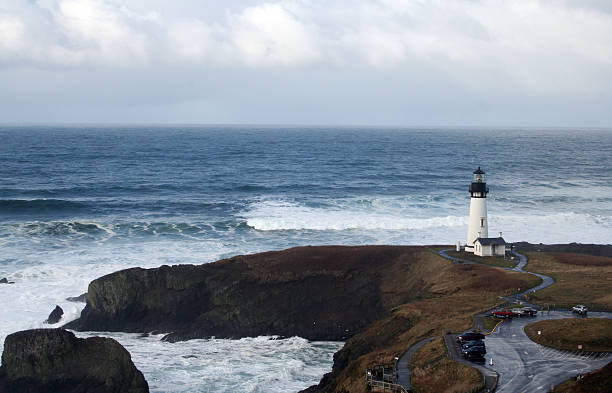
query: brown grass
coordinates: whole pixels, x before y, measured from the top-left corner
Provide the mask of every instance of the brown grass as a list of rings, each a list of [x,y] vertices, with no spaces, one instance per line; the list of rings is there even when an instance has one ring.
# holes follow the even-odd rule
[[[461,251],[460,252],[454,251],[448,251],[447,254],[451,256],[464,259],[494,266],[503,267],[514,267],[518,262],[517,260],[505,259],[502,257],[497,257],[491,256],[481,257],[469,252]]]
[[[577,304],[583,304],[591,309],[612,310],[612,258],[591,256],[582,254],[573,254],[531,252],[527,253],[529,259],[527,270],[552,276],[556,279],[556,283],[551,286],[528,296],[530,300],[539,304],[560,307],[571,307]]]
[[[415,391],[425,393],[437,393],[441,392],[452,393],[461,393],[475,389],[483,385],[483,379],[480,373],[475,369],[466,365],[448,359],[444,359],[439,362],[424,368],[415,369],[413,372],[413,377],[412,381]]]
[[[440,337],[428,343],[416,352],[413,355],[410,360],[410,368],[422,368],[438,360],[447,354],[447,350],[443,338]]]
[[[385,304],[392,304],[406,288],[419,290],[421,295],[391,309],[391,316],[371,325],[365,330],[348,340],[343,349],[335,355],[335,360],[347,359],[347,364],[343,366],[334,384],[323,391],[328,392],[360,392],[364,390],[363,376],[364,370],[376,364],[393,362],[393,358],[400,355],[415,343],[424,338],[442,334],[447,331],[460,332],[469,329],[473,323],[471,316],[489,309],[500,303],[499,296],[516,293],[518,288],[529,288],[537,285],[541,280],[537,277],[487,266],[455,264],[422,247],[419,252],[415,252],[413,260],[406,260],[387,268],[382,279]],[[452,366],[448,361],[443,364],[452,372],[464,369],[453,378],[458,386],[472,386],[471,378],[461,379],[468,376],[480,375],[476,370],[464,365]],[[438,386],[434,376],[430,375],[432,386]],[[437,366],[436,370],[444,370]]]
[[[612,319],[596,318],[569,318],[565,319],[554,319],[541,321],[525,326],[525,332],[532,340],[540,344],[551,347],[564,350],[578,350],[578,345],[582,345],[582,350],[592,352],[605,352],[612,351]],[[541,335],[536,334],[540,331]]]
[[[604,367],[598,370],[596,370],[585,375],[579,380],[573,378],[554,388],[554,393],[607,393],[612,392],[612,361]]]

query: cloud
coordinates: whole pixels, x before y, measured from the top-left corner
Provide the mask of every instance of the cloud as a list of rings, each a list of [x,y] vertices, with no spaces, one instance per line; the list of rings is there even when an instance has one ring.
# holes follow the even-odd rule
[[[144,63],[155,64],[175,57],[198,64],[262,67],[310,65],[314,63],[349,65],[356,61],[377,67],[386,67],[418,61],[476,64],[486,62],[493,58],[510,60],[517,57],[532,64],[531,59],[579,57],[584,60],[609,64],[612,60],[612,16],[595,3],[579,4],[548,1],[464,1],[340,0],[335,2],[288,0],[244,6],[238,9],[226,9],[222,16],[213,21],[198,18],[198,14],[165,17],[155,9],[136,11],[128,5],[120,5],[109,0],[45,0],[32,3],[23,0],[13,2],[13,7],[0,9],[0,59],[17,59],[36,64],[83,64],[111,66],[139,66]]]
[[[0,68],[6,76],[9,70],[31,69],[53,79],[53,73],[78,70],[90,84],[97,79],[111,80],[119,74],[127,82],[142,74],[151,79],[138,87],[170,81],[157,93],[191,103],[206,90],[208,96],[199,98],[204,104],[234,116],[227,106],[239,103],[247,84],[252,86],[255,79],[264,80],[250,104],[260,104],[258,96],[278,103],[290,95],[299,96],[311,106],[327,97],[350,102],[376,91],[380,101],[411,93],[411,102],[426,96],[432,107],[444,107],[459,118],[463,113],[453,108],[461,97],[473,97],[469,107],[474,112],[493,96],[504,97],[498,105],[513,108],[513,116],[521,110],[536,112],[535,107],[525,108],[527,98],[544,106],[579,100],[596,105],[611,102],[612,71],[612,7],[604,0],[575,1],[563,0],[312,0],[237,0],[230,2],[207,0],[186,0],[171,2],[158,0],[5,0],[0,7]],[[333,116],[333,101],[318,109]],[[376,111],[376,119],[389,116],[386,108]],[[408,108],[396,107],[393,112],[411,112]],[[351,92],[344,95],[331,89],[343,89]],[[277,83],[282,75],[286,87]],[[497,111],[492,111],[487,118],[495,118]],[[53,93],[54,83],[47,86]],[[344,116],[350,122],[351,113]]]
[[[259,66],[263,65],[278,66],[303,65],[317,61],[321,58],[315,43],[315,38],[301,22],[284,7],[279,3],[266,3],[261,5],[248,8],[238,15],[231,17],[229,29],[232,43],[238,51],[239,56],[247,65]]]

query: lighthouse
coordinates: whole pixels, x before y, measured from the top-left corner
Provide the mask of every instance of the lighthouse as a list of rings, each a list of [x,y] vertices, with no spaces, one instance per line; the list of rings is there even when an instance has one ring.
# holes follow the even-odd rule
[[[465,248],[466,251],[470,252],[474,252],[475,245],[475,241],[480,238],[488,238],[488,224],[486,198],[489,191],[485,181],[485,173],[479,166],[478,169],[473,172],[473,180],[469,189],[471,197],[467,242]]]

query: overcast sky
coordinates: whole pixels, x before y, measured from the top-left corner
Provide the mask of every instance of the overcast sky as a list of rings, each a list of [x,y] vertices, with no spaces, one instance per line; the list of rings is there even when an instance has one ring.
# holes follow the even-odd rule
[[[0,123],[27,122],[327,124],[425,126],[445,125],[510,126],[612,126],[612,1],[448,0],[335,0],[235,1],[189,0],[0,0]]]

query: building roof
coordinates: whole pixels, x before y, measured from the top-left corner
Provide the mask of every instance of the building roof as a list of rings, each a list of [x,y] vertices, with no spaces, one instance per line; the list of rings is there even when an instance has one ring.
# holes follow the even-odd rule
[[[480,166],[479,165],[477,170],[472,173],[476,174],[485,174],[485,172],[481,170]]]
[[[490,245],[503,245],[507,244],[503,238],[504,237],[499,237],[497,238],[478,238],[474,241],[480,243],[480,244],[485,246]]]

